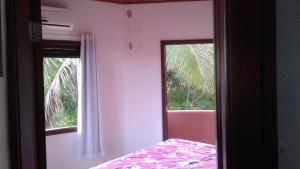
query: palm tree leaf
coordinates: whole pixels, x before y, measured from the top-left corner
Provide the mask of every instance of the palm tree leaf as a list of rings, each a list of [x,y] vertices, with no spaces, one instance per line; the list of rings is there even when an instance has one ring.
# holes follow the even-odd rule
[[[209,95],[214,95],[215,91],[215,87],[214,81],[215,83],[214,66],[214,50],[212,44],[194,44],[192,45],[168,45],[166,48],[167,57],[166,60],[167,71],[173,71],[185,79],[185,83],[186,83],[190,86],[194,86],[199,89],[205,93]]]
[[[54,125],[53,118],[56,112],[61,111],[59,112],[64,112],[63,104],[61,98],[62,92],[67,90],[68,94],[77,94],[77,92],[71,92],[77,90],[77,72],[78,60],[71,58],[45,58],[44,61],[44,72],[45,104],[45,112],[46,128],[50,127]],[[74,100],[78,96],[72,96]]]

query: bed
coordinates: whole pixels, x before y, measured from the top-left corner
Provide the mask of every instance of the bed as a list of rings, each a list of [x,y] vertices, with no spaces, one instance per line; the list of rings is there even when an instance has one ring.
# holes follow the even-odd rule
[[[187,168],[208,169],[216,169],[216,146],[212,145],[196,142],[179,139],[170,139],[153,146],[149,147],[116,159],[102,164],[99,166],[90,169],[152,169],[183,169]]]

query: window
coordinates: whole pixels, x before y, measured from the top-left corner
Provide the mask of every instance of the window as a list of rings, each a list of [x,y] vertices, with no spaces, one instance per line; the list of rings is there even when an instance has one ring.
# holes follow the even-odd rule
[[[203,40],[185,40],[163,41],[161,45],[162,55],[162,93],[163,98],[162,102],[163,128],[163,139],[178,138],[212,144],[216,144],[216,122],[215,71],[215,60],[213,40],[205,39]]]
[[[165,46],[165,65],[166,81],[167,103],[167,110],[215,110],[216,105],[215,98],[215,83],[214,50],[213,43],[209,43],[205,43],[177,44],[170,44]]]
[[[76,131],[77,121],[78,86],[77,75],[79,69],[80,43],[71,41],[43,41],[42,56],[43,54],[43,76],[45,109],[45,126],[47,135],[59,134],[67,132],[72,132]]]

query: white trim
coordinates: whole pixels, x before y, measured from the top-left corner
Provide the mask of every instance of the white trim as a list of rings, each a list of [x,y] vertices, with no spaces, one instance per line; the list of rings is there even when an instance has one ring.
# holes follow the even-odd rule
[[[43,35],[43,39],[46,40],[65,40],[76,41],[80,41],[81,37],[80,39],[80,35],[57,35],[45,34],[47,35]]]
[[[167,110],[168,113],[214,113],[217,111],[215,110]]]
[[[54,7],[46,6],[41,6],[41,11],[56,12],[66,12],[71,11],[69,9],[65,8]]]

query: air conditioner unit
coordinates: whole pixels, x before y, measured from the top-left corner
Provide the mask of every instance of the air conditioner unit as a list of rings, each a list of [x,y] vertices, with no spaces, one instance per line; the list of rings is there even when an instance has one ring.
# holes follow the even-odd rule
[[[60,19],[64,18],[67,14],[69,10],[64,8],[50,7],[46,6],[42,6],[42,29],[44,30],[48,30],[67,31],[72,31],[74,27],[74,25],[70,23],[66,23],[65,21],[60,21]]]

